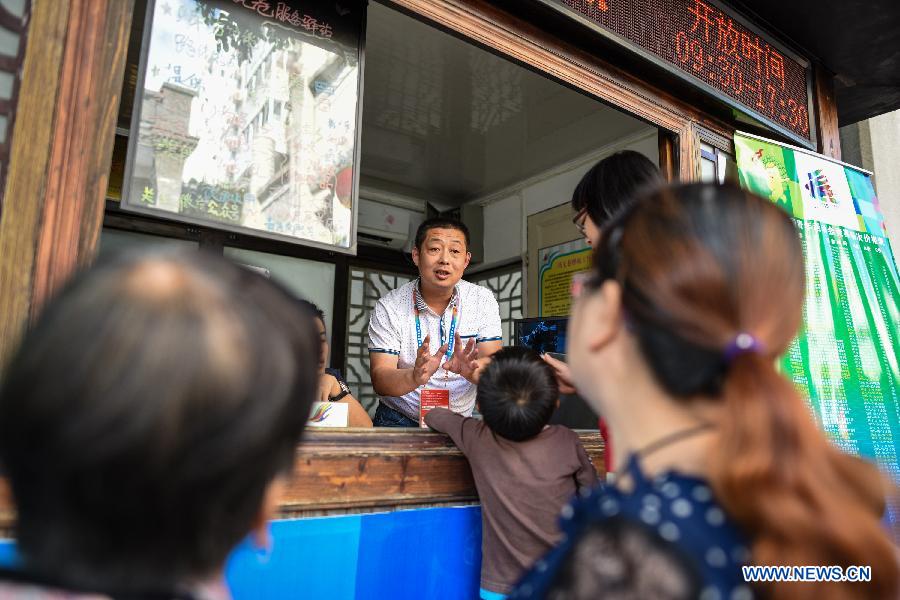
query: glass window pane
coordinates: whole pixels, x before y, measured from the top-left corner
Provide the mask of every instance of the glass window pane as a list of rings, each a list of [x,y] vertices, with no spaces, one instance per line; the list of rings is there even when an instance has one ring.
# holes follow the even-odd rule
[[[352,268],[350,275],[351,279],[350,283],[351,295],[348,305],[346,342],[346,357],[344,367],[345,378],[354,395],[369,413],[373,415],[377,402],[377,396],[374,391],[369,374],[368,332],[368,324],[376,302],[388,292],[410,281],[411,277],[403,274],[357,268]]]
[[[333,308],[335,268],[333,264],[320,262],[273,254],[230,247],[225,247],[224,252],[225,256],[239,263],[268,270],[270,276],[300,297],[314,303],[325,312],[326,326],[330,340]]]
[[[522,269],[516,265],[510,272],[480,277],[476,274],[470,281],[473,283],[489,288],[494,295],[500,308],[501,324],[503,328],[503,345],[514,345],[511,336],[511,324],[514,319],[522,317],[521,307],[522,303]]]
[[[717,182],[716,162],[713,160],[708,160],[705,158],[701,158],[701,181],[706,182]]]
[[[13,74],[11,73],[0,72],[0,98],[5,99],[10,99],[12,96],[15,78]]]
[[[17,18],[22,18],[25,12],[26,0],[0,0],[0,4],[9,12]]]
[[[18,34],[0,26],[0,54],[7,56],[16,56],[18,53],[18,49],[20,38]]]
[[[363,281],[361,280],[354,279],[351,281],[350,292],[350,302],[357,304],[361,304],[363,300]]]
[[[198,242],[119,230],[107,228],[103,228],[101,232],[98,255],[103,258],[120,254],[125,252],[149,249],[155,247],[178,247],[198,250],[199,246]]]
[[[721,151],[719,154],[718,172],[719,182],[721,183],[728,182],[738,184],[739,182],[739,177],[737,168],[737,164],[734,157]]]

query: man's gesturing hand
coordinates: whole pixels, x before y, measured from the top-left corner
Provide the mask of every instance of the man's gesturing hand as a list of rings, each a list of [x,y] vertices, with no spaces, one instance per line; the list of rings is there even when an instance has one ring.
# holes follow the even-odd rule
[[[413,377],[417,386],[425,385],[431,378],[440,366],[441,358],[447,350],[447,344],[441,346],[437,353],[433,355],[430,352],[430,334],[425,337],[422,345],[418,348],[415,364],[413,370]]]
[[[473,336],[464,348],[458,332],[455,337],[454,346],[454,352],[450,359],[444,364],[445,369],[459,374],[471,382],[477,383],[476,372],[479,366],[478,362],[476,361],[478,352],[476,340]]]

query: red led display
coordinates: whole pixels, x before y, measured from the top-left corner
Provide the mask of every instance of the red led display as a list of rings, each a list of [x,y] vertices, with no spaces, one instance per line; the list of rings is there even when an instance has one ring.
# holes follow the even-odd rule
[[[687,74],[699,79],[738,102],[805,139],[811,139],[808,109],[808,72],[806,68],[713,4],[703,0],[552,0],[586,17],[603,28],[629,41]]]

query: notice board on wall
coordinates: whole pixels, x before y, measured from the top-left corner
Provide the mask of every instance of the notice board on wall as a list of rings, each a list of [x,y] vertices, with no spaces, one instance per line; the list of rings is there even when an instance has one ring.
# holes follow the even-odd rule
[[[166,218],[346,252],[355,252],[359,149],[361,74],[360,70],[365,11],[363,0],[343,0],[338,3],[321,0],[150,0],[130,131],[122,208]]]
[[[538,312],[539,316],[568,316],[571,308],[571,285],[573,276],[577,273],[589,270],[591,266],[592,250],[582,238],[572,241],[539,249],[538,254],[539,265]]]
[[[783,371],[810,402],[819,424],[838,445],[848,451],[875,460],[900,482],[900,367],[900,284],[896,262],[869,174],[826,157],[740,133],[734,137],[741,185],[781,206],[793,217],[803,244],[808,277],[802,330],[780,362]]]

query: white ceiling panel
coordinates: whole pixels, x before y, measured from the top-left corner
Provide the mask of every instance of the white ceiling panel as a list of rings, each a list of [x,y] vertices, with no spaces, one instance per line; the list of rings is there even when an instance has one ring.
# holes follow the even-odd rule
[[[491,193],[648,128],[647,124],[520,66],[375,2],[369,4],[367,25],[363,108],[361,184],[456,206]]]

